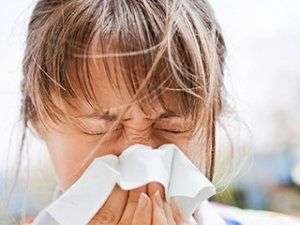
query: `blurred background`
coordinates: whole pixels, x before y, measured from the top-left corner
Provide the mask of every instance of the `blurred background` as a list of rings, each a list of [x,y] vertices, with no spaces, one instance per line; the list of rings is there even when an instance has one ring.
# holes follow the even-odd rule
[[[291,215],[300,216],[300,61],[300,2],[296,0],[283,1],[277,0],[228,1],[212,0],[211,2],[224,33],[228,49],[226,76],[226,85],[229,93],[228,97],[238,117],[232,119],[239,120],[246,125],[245,130],[230,125],[231,118],[226,122],[233,131],[231,137],[236,144],[234,151],[247,159],[242,161],[242,166],[235,171],[235,175],[231,178],[217,178],[216,183],[221,184],[220,192],[212,200],[222,203],[249,209],[269,210]],[[1,105],[0,116],[1,123],[0,128],[0,197],[4,197],[5,189],[4,177],[7,172],[6,167],[14,168],[14,162],[18,159],[14,153],[18,147],[16,141],[20,135],[18,121],[20,94],[21,62],[25,38],[27,21],[35,1],[23,0],[6,1],[0,0],[1,4],[0,15],[0,75],[0,101]],[[29,221],[44,207],[50,202],[55,183],[55,176],[44,145],[32,136],[28,142],[22,165],[22,175],[14,192],[10,208],[16,220],[23,214],[27,215]],[[224,155],[218,164],[216,173],[220,176],[224,171],[231,155]],[[7,224],[4,219],[8,216],[0,204],[0,224]],[[243,135],[249,131],[249,135]],[[219,149],[223,148],[220,143]]]

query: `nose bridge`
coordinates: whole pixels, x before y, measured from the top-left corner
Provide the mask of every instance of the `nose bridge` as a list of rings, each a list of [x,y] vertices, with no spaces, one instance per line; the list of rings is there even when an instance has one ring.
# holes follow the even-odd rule
[[[157,147],[155,146],[157,145],[153,137],[152,132],[152,125],[151,127],[152,121],[145,121],[137,122],[136,120],[143,120],[141,119],[136,119],[134,122],[133,121],[129,121],[132,122],[131,127],[130,125],[126,126],[125,125],[124,134],[126,143],[130,145],[131,144],[139,143],[142,144],[149,145],[153,147]]]
[[[131,112],[130,114],[130,118],[125,121],[124,122],[124,131],[125,145],[127,146],[138,143],[141,144],[149,145],[153,148],[158,148],[159,144],[152,134],[152,125],[154,121],[151,117],[145,114],[142,110],[135,106]]]

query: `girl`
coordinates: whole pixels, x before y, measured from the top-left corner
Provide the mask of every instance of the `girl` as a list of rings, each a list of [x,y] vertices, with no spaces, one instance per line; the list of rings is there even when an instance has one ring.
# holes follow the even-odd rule
[[[43,0],[37,3],[30,20],[24,62],[24,79],[22,83],[22,90],[24,101],[22,112],[25,125],[30,121],[46,144],[57,174],[59,190],[64,191],[73,184],[94,158],[107,154],[119,155],[121,150],[134,143],[143,143],[156,148],[165,143],[176,143],[211,180],[213,176],[215,139],[214,128],[216,119],[221,111],[223,101],[221,97],[225,46],[221,32],[210,7],[206,1],[143,1],[121,0],[97,1]],[[147,224],[152,218],[160,224],[165,224],[166,219],[173,219],[169,215],[160,210],[158,215],[151,215],[150,208],[158,206],[155,201],[149,199],[158,189],[164,199],[162,185],[154,183],[128,193],[117,188],[106,204],[90,224],[95,224],[105,217],[113,223],[126,224]],[[144,205],[145,210],[135,209],[137,205]],[[180,221],[175,216],[176,224]],[[140,195],[140,204],[137,203]]]
[[[224,109],[224,87],[223,83],[226,48],[220,27],[209,4],[206,0],[78,0],[39,0],[32,13],[28,27],[28,34],[23,62],[22,99],[21,115],[24,126],[35,131],[46,144],[57,178],[57,187],[53,200],[70,187],[80,176],[94,158],[109,154],[120,155],[122,150],[135,143],[146,144],[156,148],[165,143],[174,143],[179,146],[194,164],[212,181],[214,174],[215,152],[215,128],[218,120]],[[125,191],[116,186],[110,197],[88,224],[147,224],[166,225],[182,224],[183,219],[179,209],[173,203],[166,203],[162,186],[153,182],[130,191]],[[209,203],[194,214],[194,221],[198,224],[239,224],[232,219],[227,221],[219,215]],[[33,224],[53,224],[50,219],[40,214]],[[26,137],[24,130],[23,142]]]

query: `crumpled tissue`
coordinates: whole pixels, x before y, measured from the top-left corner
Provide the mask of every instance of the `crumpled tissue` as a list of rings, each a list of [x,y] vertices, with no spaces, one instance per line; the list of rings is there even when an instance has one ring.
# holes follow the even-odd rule
[[[171,143],[162,145],[158,148],[154,149],[150,146],[142,144],[133,144],[124,150],[119,157],[111,154],[96,158],[92,162],[77,181],[71,186],[57,199],[44,209],[55,219],[58,224],[67,225],[82,225],[87,224],[94,216],[102,206],[111,193],[117,183],[123,190],[130,190],[154,181],[162,184],[164,188],[167,202],[173,198],[181,210],[185,218],[189,218],[199,205],[203,201],[217,193],[215,187],[189,159],[180,149],[177,145]]]

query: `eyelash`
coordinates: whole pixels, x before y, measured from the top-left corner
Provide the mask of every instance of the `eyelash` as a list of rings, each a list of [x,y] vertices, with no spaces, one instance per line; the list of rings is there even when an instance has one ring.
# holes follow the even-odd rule
[[[82,131],[84,134],[92,136],[98,136],[106,134],[104,133],[91,133],[83,131]],[[123,128],[117,128],[119,129],[116,129],[113,131],[117,131]]]
[[[191,130],[179,131],[173,131],[165,129],[159,129],[157,130],[164,131],[177,134],[181,133],[185,133]]]
[[[179,134],[186,133],[192,130],[178,131],[173,131],[165,129],[158,129],[158,130],[167,132],[175,134]],[[106,133],[91,133],[83,131],[83,133],[88,135],[97,136],[103,135]],[[119,129],[115,129],[115,131],[122,129],[123,128],[117,128]]]

